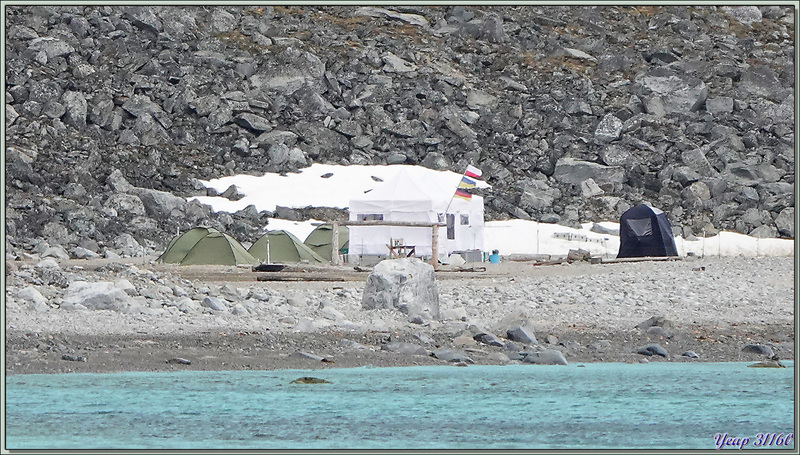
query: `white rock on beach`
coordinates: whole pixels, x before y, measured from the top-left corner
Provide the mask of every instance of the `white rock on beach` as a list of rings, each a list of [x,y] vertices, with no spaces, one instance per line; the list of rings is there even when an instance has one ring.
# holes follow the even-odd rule
[[[36,288],[32,286],[28,286],[19,290],[15,293],[15,297],[20,300],[35,304],[46,304],[47,300]]]
[[[61,306],[66,307],[79,305],[88,309],[101,310],[115,310],[119,311],[130,306],[130,299],[128,294],[124,290],[120,289],[116,283],[104,281],[98,282],[75,281],[71,283],[65,293]]]
[[[34,267],[38,269],[59,269],[61,268],[57,262],[51,257],[43,259],[37,263]]]
[[[367,278],[362,300],[362,308],[367,309],[397,309],[411,317],[420,317],[427,320],[439,318],[439,299],[433,267],[417,258],[403,258],[394,260],[385,260],[376,265],[373,270]]]

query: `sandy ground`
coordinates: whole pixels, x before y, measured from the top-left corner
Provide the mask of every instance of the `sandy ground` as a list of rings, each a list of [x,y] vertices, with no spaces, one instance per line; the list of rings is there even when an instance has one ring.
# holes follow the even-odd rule
[[[510,364],[508,349],[474,342],[467,336],[477,328],[496,328],[503,319],[521,313],[533,322],[538,343],[528,349],[559,349],[570,363],[665,361],[679,362],[714,361],[755,361],[764,359],[764,355],[741,351],[748,343],[768,346],[784,360],[794,359],[794,258],[707,258],[692,260],[606,264],[535,265],[530,262],[510,262],[497,265],[477,264],[486,271],[436,271],[441,309],[463,308],[470,315],[465,321],[437,321],[415,325],[389,310],[380,316],[389,323],[372,328],[364,321],[359,330],[333,325],[309,332],[298,331],[269,319],[253,317],[223,317],[207,314],[176,318],[97,311],[6,312],[5,361],[7,374],[135,371],[312,369],[366,366],[454,365],[428,354],[438,348],[454,348],[468,355],[476,364]],[[228,267],[182,267],[143,262],[135,266],[196,286],[244,286],[289,295],[334,295],[346,290],[354,295],[337,303],[337,308],[355,321],[361,314],[359,294],[368,273],[347,267],[300,268],[268,276],[288,281],[257,281],[266,273]],[[636,326],[656,314],[672,320],[668,333],[649,333]],[[393,340],[423,346],[426,354],[418,355],[387,351],[384,346]],[[635,352],[642,346],[655,343],[667,350],[669,357],[645,356]],[[82,261],[64,265],[89,272],[103,263]],[[680,354],[692,350],[700,356],[695,360]],[[315,281],[295,281],[301,277]]]

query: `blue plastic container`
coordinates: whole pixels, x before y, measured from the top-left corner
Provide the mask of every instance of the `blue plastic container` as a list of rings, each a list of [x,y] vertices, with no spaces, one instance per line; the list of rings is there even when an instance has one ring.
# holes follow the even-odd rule
[[[501,261],[500,260],[499,254],[490,254],[489,257],[489,262],[493,264],[497,264]]]

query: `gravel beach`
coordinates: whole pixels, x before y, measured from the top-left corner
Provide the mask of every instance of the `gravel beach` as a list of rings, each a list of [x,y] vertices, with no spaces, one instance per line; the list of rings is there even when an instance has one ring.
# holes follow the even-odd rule
[[[518,352],[559,351],[569,363],[667,361],[678,362],[761,361],[769,351],[785,360],[794,360],[794,258],[707,257],[678,260],[591,264],[584,261],[546,266],[524,261],[485,265],[486,271],[436,271],[441,319],[411,322],[408,316],[396,310],[364,310],[361,305],[367,272],[347,267],[328,267],[278,275],[232,267],[163,265],[141,258],[127,262],[77,260],[6,263],[6,374],[139,371],[304,369],[373,366],[500,364],[520,362]],[[108,283],[124,292],[123,303],[102,310],[67,304],[66,293],[79,281]],[[525,319],[535,334],[536,343],[509,342],[506,329],[511,322]],[[444,348],[460,354],[470,361],[452,362],[431,354]],[[502,347],[474,339],[480,332],[496,335]],[[288,281],[258,281],[258,276],[283,277]],[[654,345],[663,348],[665,356],[641,348]],[[315,281],[291,281],[299,277],[314,277]]]

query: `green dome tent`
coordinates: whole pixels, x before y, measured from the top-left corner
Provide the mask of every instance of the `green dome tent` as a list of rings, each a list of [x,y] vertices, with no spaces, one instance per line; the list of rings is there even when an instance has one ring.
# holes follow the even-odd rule
[[[246,251],[240,243],[230,236],[226,234],[218,232],[212,232],[205,236],[187,253],[185,257],[180,263],[182,265],[256,265],[260,262]]]
[[[169,244],[157,261],[165,263],[180,263],[186,256],[189,252],[202,238],[211,233],[218,233],[217,229],[202,227],[196,227],[181,235],[177,236],[171,240]]]
[[[325,224],[317,227],[305,239],[304,244],[324,259],[328,261],[332,260],[332,239],[333,229],[331,224]],[[345,226],[338,226],[339,236],[339,252],[342,254],[347,254],[349,243],[349,229]]]
[[[323,263],[327,261],[318,255],[289,232],[282,230],[274,230],[267,233],[256,241],[250,248],[248,252],[257,259],[263,262],[276,263],[292,263],[299,262],[306,260],[312,263]],[[267,245],[269,248],[269,256],[267,253]]]

